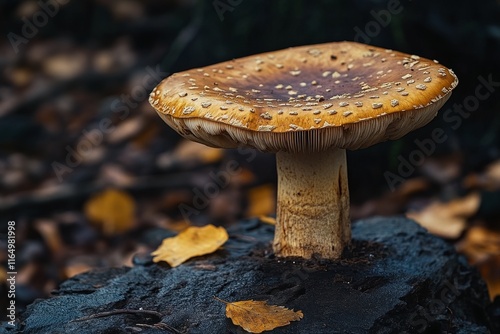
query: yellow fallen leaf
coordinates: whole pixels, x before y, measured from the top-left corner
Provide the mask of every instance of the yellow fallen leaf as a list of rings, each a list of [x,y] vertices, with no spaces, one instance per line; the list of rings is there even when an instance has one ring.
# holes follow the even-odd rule
[[[213,253],[228,240],[228,235],[226,231],[223,227],[216,227],[213,225],[207,225],[203,227],[190,227],[180,233],[175,237],[167,238],[163,240],[161,246],[150,254],[154,256],[153,261],[156,262],[165,261],[172,267],[176,267],[192,257]]]
[[[260,216],[259,219],[261,222],[272,225],[276,225],[276,219],[272,217],[264,216]]]
[[[275,187],[270,184],[266,184],[256,187],[250,189],[248,193],[248,202],[249,204],[246,215],[249,217],[252,217],[264,215],[268,215],[275,212],[276,206],[276,200]]]
[[[226,304],[226,316],[232,320],[233,324],[240,326],[249,333],[262,333],[263,331],[272,330],[278,327],[289,325],[291,321],[298,321],[304,317],[302,311],[296,311],[288,309],[282,306],[270,305],[265,302],[267,301],[258,301],[250,300],[246,301],[230,302],[214,297],[217,300]]]
[[[110,235],[117,233],[128,231],[133,227],[135,207],[134,199],[124,191],[113,189],[108,189],[92,197],[85,205],[84,211],[87,218],[93,223],[101,226],[105,234]]]

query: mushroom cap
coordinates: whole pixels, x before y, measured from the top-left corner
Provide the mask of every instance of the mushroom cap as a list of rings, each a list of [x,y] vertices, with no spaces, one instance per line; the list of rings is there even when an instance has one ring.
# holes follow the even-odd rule
[[[398,139],[409,132],[430,122],[450,96],[458,81],[453,71],[431,60],[395,51],[353,42],[333,42],[324,44],[296,47],[237,59],[174,74],[164,80],[152,91],[149,101],[164,121],[184,137],[214,147],[233,148],[243,145],[271,152],[283,151],[290,152],[319,151],[334,147],[349,149],[363,148],[389,139]]]

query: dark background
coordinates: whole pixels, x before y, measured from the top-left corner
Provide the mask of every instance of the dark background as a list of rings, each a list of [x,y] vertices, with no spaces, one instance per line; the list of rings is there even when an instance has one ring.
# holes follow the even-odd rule
[[[0,213],[3,221],[15,220],[18,228],[18,266],[23,273],[18,288],[20,306],[37,297],[43,297],[62,280],[70,276],[66,270],[76,261],[85,269],[125,264],[128,255],[150,240],[157,228],[168,228],[163,221],[179,221],[178,203],[192,203],[192,188],[204,184],[208,171],[220,169],[229,158],[239,161],[249,176],[221,192],[220,196],[190,222],[230,224],[244,217],[251,202],[247,191],[262,185],[275,185],[274,156],[262,153],[249,165],[237,151],[226,150],[220,158],[207,160],[200,151],[180,157],[174,153],[182,139],[164,124],[149,105],[143,92],[152,90],[154,80],[144,81],[155,68],[166,74],[253,54],[295,46],[343,40],[354,40],[438,60],[456,73],[460,81],[451,98],[433,122],[399,140],[348,153],[349,177],[354,218],[375,214],[399,214],[420,203],[423,198],[452,199],[469,191],[462,180],[472,173],[481,173],[485,166],[500,158],[500,86],[456,129],[443,119],[443,112],[474,94],[481,76],[500,83],[500,4],[499,0],[469,1],[379,1],[357,0],[350,1],[232,0],[209,1],[138,0],[0,1]],[[134,228],[119,236],[102,235],[102,231],[91,225],[83,210],[85,203],[97,193],[110,187],[120,189],[131,195],[136,204]],[[399,157],[408,158],[417,147],[413,140],[429,138],[435,128],[442,128],[449,139],[438,145],[422,166],[417,166],[408,178],[425,177],[428,181],[423,197],[410,203],[391,193],[384,172],[398,173]],[[109,119],[116,130],[106,134],[84,154],[76,166],[58,177],[54,170],[54,161],[64,165],[71,149],[75,150],[88,133],[97,128],[103,119]],[[367,209],[363,204],[380,198],[393,198],[390,202],[381,201]],[[57,246],[51,245],[51,238],[60,239]],[[132,96],[129,106],[123,94]],[[52,226],[49,232],[40,226]]]

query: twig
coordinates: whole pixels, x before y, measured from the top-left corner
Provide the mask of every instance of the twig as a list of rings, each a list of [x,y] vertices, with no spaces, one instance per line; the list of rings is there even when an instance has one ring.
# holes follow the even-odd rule
[[[115,309],[115,310],[97,313],[85,317],[79,318],[72,320],[72,322],[77,322],[90,320],[92,319],[105,317],[122,314],[146,315],[154,316],[160,319],[161,319],[163,315],[159,312],[150,310],[144,310],[138,309],[140,310],[124,309]]]

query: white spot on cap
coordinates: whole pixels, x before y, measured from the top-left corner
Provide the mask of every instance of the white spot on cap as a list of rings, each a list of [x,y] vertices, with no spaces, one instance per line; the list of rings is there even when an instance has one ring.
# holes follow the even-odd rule
[[[392,99],[390,103],[392,107],[395,107],[399,105],[399,101],[396,99]]]
[[[195,111],[195,107],[191,106],[188,106],[184,108],[182,114],[186,115],[189,114],[190,114]]]
[[[201,105],[203,108],[207,108],[211,106],[213,104],[210,102],[202,102]]]
[[[183,97],[187,96],[187,93],[185,92],[181,92],[177,94],[180,96],[178,97]]]
[[[343,111],[343,116],[346,117],[351,115],[352,114],[354,113],[351,111],[345,111],[344,113]]]
[[[303,128],[299,126],[294,124],[290,124],[289,127],[294,130],[302,130]]]
[[[277,126],[269,125],[261,125],[258,127],[258,131],[267,132],[273,131],[276,127]]]
[[[381,108],[383,105],[382,103],[372,103],[372,108],[375,109]]]
[[[272,116],[268,113],[270,112],[266,112],[262,114],[259,116],[267,120],[271,120],[272,118]]]
[[[411,74],[407,74],[401,77],[404,81],[405,80],[410,78],[413,76]]]
[[[349,105],[349,103],[347,102],[341,101],[343,102],[339,102],[339,106],[341,107],[345,107]]]
[[[320,56],[318,55],[322,54],[322,51],[321,51],[317,49],[311,49],[307,51],[309,52],[308,53],[316,57],[316,56]]]
[[[423,84],[419,84],[414,87],[417,89],[422,90],[426,90],[427,86]]]

